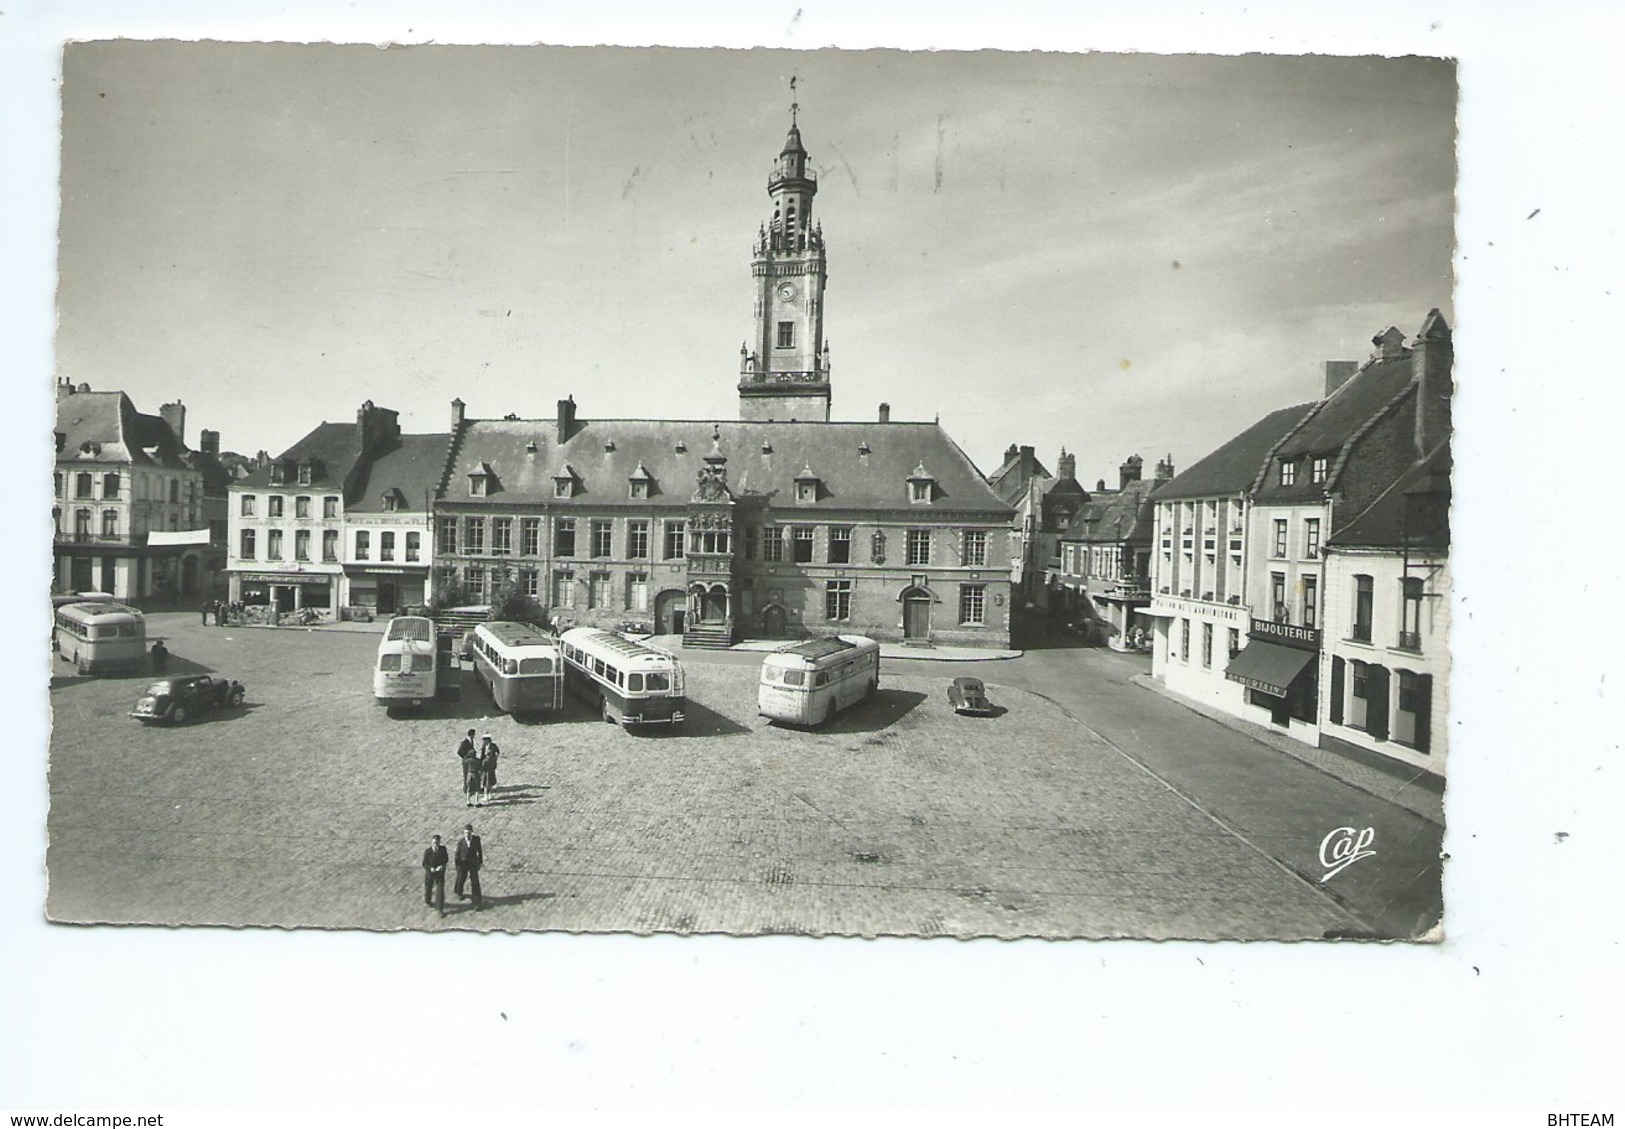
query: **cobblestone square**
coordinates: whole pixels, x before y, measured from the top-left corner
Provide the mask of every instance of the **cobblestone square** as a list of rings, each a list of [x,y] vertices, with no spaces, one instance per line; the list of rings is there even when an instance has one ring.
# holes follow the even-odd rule
[[[183,670],[196,663],[246,684],[247,708],[175,728],[142,726],[125,715],[145,679],[77,679],[61,664],[53,691],[48,914],[57,921],[397,929],[480,929],[877,936],[1314,938],[1357,924],[1341,909],[1037,695],[993,683],[990,690],[1008,712],[988,720],[955,716],[944,699],[949,677],[883,674],[881,693],[818,731],[777,727],[755,716],[755,663],[688,661],[689,719],[677,733],[623,733],[574,702],[563,716],[535,722],[497,714],[470,675],[461,703],[442,703],[420,715],[389,716],[371,700],[369,673],[376,635],[335,631],[198,627],[188,616],[152,616]],[[471,821],[485,840],[484,914],[452,896],[444,919],[422,904],[421,852],[432,832],[451,840]],[[491,732],[503,749],[500,789],[487,807],[466,807],[454,747],[467,727]]]

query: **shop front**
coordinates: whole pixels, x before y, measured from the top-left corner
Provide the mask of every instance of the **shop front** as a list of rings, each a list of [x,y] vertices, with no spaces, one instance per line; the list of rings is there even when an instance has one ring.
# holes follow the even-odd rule
[[[267,608],[279,614],[287,614],[308,609],[327,612],[338,605],[338,584],[340,577],[335,573],[304,573],[291,572],[245,572],[232,574],[231,599],[250,608]]]
[[[348,585],[345,606],[376,617],[387,617],[399,614],[406,608],[419,608],[427,604],[429,566],[366,567],[347,564],[346,571]]]
[[[1248,645],[1230,661],[1225,673],[1226,678],[1247,687],[1249,704],[1268,713],[1271,724],[1291,730],[1315,725],[1318,705],[1318,661],[1321,639],[1319,630],[1253,618],[1248,634]]]

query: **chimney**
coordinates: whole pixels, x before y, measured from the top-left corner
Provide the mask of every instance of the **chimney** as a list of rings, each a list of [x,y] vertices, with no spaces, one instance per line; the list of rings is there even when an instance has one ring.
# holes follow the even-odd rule
[[[365,456],[375,453],[383,444],[399,436],[398,413],[390,409],[378,407],[370,400],[363,402],[357,413],[357,425],[356,448],[358,455]]]
[[[1069,453],[1063,447],[1057,461],[1057,477],[1062,480],[1075,480],[1076,460],[1075,454]]]
[[[566,443],[575,429],[576,417],[576,407],[573,396],[557,401],[557,442],[561,445]]]
[[[451,424],[450,429],[454,436],[459,432],[464,422],[465,414],[465,403],[459,398],[454,398],[451,402]]]
[[[169,427],[181,445],[185,447],[185,409],[181,401],[163,404],[160,409],[160,416]]]
[[[1377,357],[1382,360],[1388,360],[1397,359],[1405,355],[1406,351],[1403,344],[1403,334],[1395,327],[1392,326],[1372,338],[1373,344],[1377,346]]]
[[[199,434],[200,449],[202,453],[211,457],[218,458],[220,447],[220,433],[215,430],[203,429]]]
[[[1174,465],[1172,461],[1171,452],[1156,465],[1154,479],[1158,484],[1171,480],[1174,476]]]
[[[878,410],[878,421],[882,423],[889,423],[891,415],[891,405],[887,402],[880,402]]]
[[[1007,449],[1005,453],[1004,462],[1009,463],[1017,459],[1020,450],[1016,444],[1011,444]]]
[[[1141,477],[1141,470],[1144,460],[1137,454],[1129,457],[1120,467],[1120,489],[1126,489],[1129,483],[1139,481]]]
[[[1330,396],[1357,371],[1359,362],[1354,361],[1330,360],[1322,363],[1324,375],[1324,396]]]
[[[59,400],[65,397],[74,395],[78,390],[70,379],[64,378],[57,383],[57,397]]]
[[[1106,488],[1106,484],[1105,479],[1101,478],[1097,480],[1096,493],[1103,493]]]
[[[1019,446],[1020,475],[1023,480],[1030,481],[1036,477],[1036,466],[1035,447],[1028,445]]]
[[[1417,387],[1414,441],[1418,457],[1426,455],[1432,446],[1448,438],[1451,426],[1450,409],[1452,390],[1453,346],[1451,330],[1436,307],[1431,310],[1413,342],[1412,362],[1413,380]]]

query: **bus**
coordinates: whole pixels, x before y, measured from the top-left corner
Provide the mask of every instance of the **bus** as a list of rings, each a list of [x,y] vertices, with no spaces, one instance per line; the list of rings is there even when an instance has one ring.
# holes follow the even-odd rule
[[[558,641],[543,629],[519,622],[496,621],[479,624],[472,635],[471,647],[476,677],[484,684],[498,709],[511,714],[541,712],[560,709],[563,703],[564,670]]]
[[[397,616],[390,620],[378,645],[373,675],[373,689],[376,703],[387,708],[421,707],[436,696],[438,665],[441,659],[434,620],[419,616]]]
[[[146,656],[146,632],[144,616],[139,610],[116,602],[78,602],[63,604],[55,609],[53,640],[56,653],[74,664],[79,674],[98,674],[122,671],[139,671]]]
[[[842,635],[787,645],[765,656],[761,670],[758,695],[758,714],[773,720],[808,725],[830,722],[840,710],[869,697],[878,689],[880,646],[874,639],[856,635]]]
[[[671,654],[596,628],[575,628],[564,632],[560,639],[566,666],[566,680],[573,692],[598,709],[603,720],[627,727],[649,724],[679,725],[684,719],[684,673],[680,662]]]

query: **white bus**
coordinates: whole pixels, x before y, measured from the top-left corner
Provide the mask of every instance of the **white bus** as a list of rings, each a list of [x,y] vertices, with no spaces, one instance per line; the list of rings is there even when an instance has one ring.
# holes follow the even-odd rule
[[[144,616],[139,610],[114,602],[64,603],[55,609],[53,639],[56,652],[74,665],[80,674],[99,674],[117,671],[138,671],[146,656],[146,633]]]
[[[880,648],[876,640],[856,635],[844,635],[788,645],[765,656],[761,669],[758,697],[758,714],[773,720],[810,725],[830,722],[838,711],[872,695],[878,687]]]
[[[476,675],[486,687],[498,708],[510,714],[542,712],[562,708],[564,673],[560,644],[550,633],[529,624],[507,621],[495,621],[478,625],[472,636],[471,647]]]
[[[617,722],[626,727],[645,724],[680,724],[684,717],[684,674],[681,664],[672,654],[605,631],[589,628],[573,628],[560,636],[566,667],[566,679],[572,691],[597,708],[605,722]]]
[[[390,621],[378,646],[373,675],[374,697],[378,704],[389,708],[420,707],[436,697],[438,664],[441,659],[434,620],[419,616],[397,616]]]

